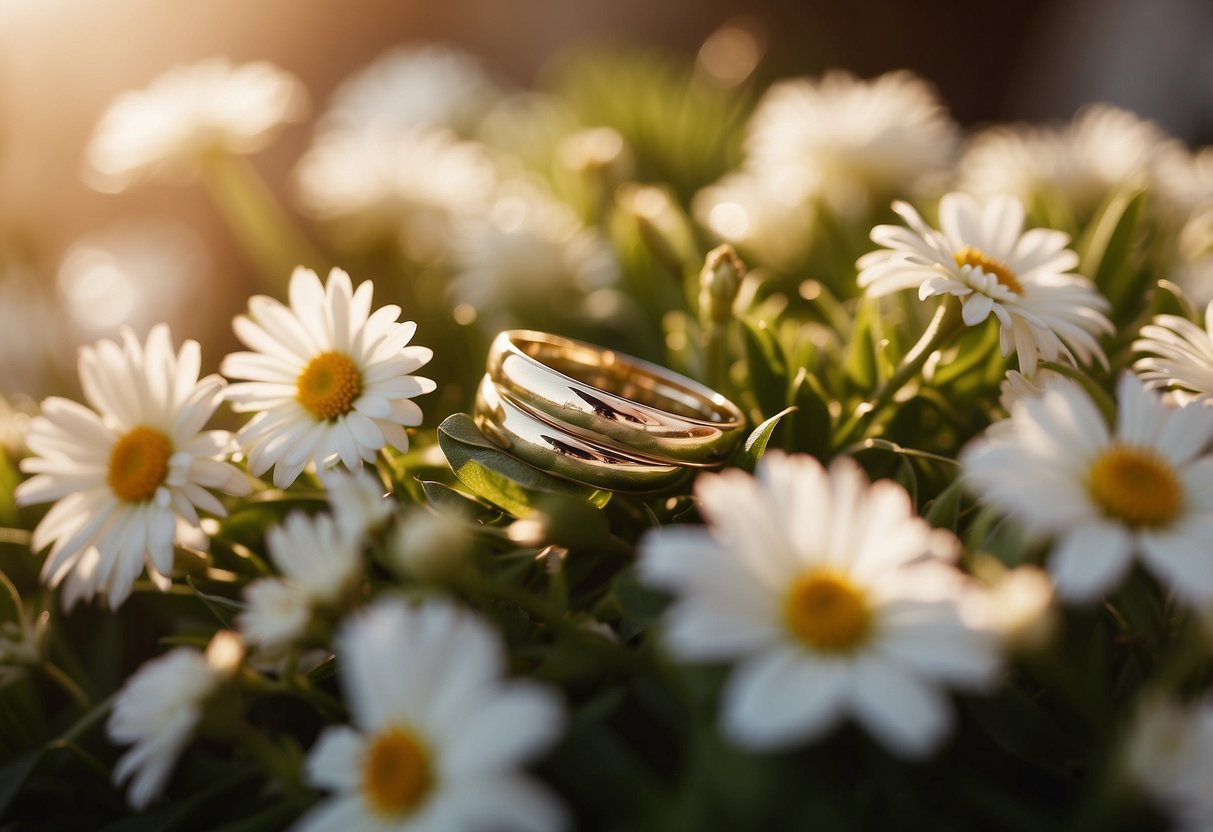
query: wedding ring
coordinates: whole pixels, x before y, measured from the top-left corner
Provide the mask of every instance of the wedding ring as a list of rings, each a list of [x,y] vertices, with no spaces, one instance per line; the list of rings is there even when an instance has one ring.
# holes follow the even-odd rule
[[[487,376],[514,402],[574,436],[619,453],[679,466],[712,467],[723,463],[740,438],[746,419],[738,407],[720,394],[691,379],[654,364],[615,351],[545,333],[523,330],[511,330],[500,333],[491,345],[487,361]]]
[[[478,390],[474,413],[476,424],[488,437],[504,449],[528,464],[566,479],[606,490],[643,492],[663,489],[676,483],[686,476],[689,469],[676,463],[662,462],[637,457],[587,441],[517,403],[508,392],[500,389],[489,376],[485,375]]]

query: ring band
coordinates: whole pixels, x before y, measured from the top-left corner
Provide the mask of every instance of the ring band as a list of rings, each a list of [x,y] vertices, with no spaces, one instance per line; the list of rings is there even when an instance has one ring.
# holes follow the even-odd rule
[[[741,436],[746,420],[739,408],[725,397],[692,379],[640,359],[566,338],[528,330],[511,330],[500,333],[491,345],[487,361],[488,377],[513,401],[577,437],[625,454],[688,467],[712,467],[723,463]]]
[[[686,476],[688,469],[683,465],[640,458],[599,445],[571,433],[563,425],[555,424],[517,403],[486,374],[477,392],[474,415],[477,426],[491,439],[524,462],[558,476],[597,488],[621,491],[656,491],[674,484]]]

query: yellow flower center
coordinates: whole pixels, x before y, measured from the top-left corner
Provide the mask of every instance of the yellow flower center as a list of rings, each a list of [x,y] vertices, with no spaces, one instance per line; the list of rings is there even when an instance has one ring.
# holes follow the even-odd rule
[[[381,815],[396,816],[407,814],[418,806],[431,784],[431,768],[426,748],[408,731],[399,727],[393,727],[378,735],[374,740],[363,762],[363,788],[367,801],[373,809]]]
[[[804,574],[794,583],[785,600],[785,616],[788,627],[794,635],[814,649],[830,652],[845,652],[855,648],[865,639],[870,629],[871,618],[865,594],[845,577],[829,571],[815,570]]]
[[[968,266],[979,269],[985,273],[994,276],[1001,285],[1018,295],[1022,295],[1024,290],[1015,273],[1005,264],[998,260],[991,257],[979,249],[966,245],[954,254],[955,261],[959,267]]]
[[[162,433],[152,428],[140,426],[120,438],[113,446],[108,466],[107,483],[115,495],[126,502],[141,502],[149,499],[165,479],[172,450],[170,440]]]
[[[1169,464],[1151,451],[1114,443],[1100,454],[1092,464],[1089,477],[1089,489],[1095,501],[1108,515],[1122,520],[1131,526],[1164,526],[1179,513],[1183,499],[1183,488],[1175,472]]]
[[[298,377],[296,383],[297,388],[296,399],[303,407],[319,419],[332,420],[349,412],[362,391],[362,379],[361,374],[352,359],[342,353],[333,351],[320,354],[311,360]]]

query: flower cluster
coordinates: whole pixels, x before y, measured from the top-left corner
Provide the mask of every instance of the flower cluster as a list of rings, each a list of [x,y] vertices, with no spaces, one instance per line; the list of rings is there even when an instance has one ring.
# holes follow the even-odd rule
[[[928,83],[902,71],[867,80],[839,71],[739,93],[762,50],[741,24],[729,24],[693,66],[591,52],[568,61],[536,90],[516,91],[473,57],[440,45],[395,48],[336,87],[293,171],[287,211],[247,159],[304,112],[302,84],[272,66],[212,60],[177,69],[113,104],[85,151],[90,183],[113,191],[160,173],[202,177],[259,283],[231,326],[239,351],[210,355],[183,334],[202,294],[186,284],[207,267],[196,238],[157,229],[157,256],[140,257],[138,235],[96,234],[71,246],[57,272],[62,311],[24,275],[0,313],[7,361],[0,382],[0,814],[17,826],[459,830],[603,828],[1156,828],[1209,829],[1213,739],[1213,308],[1202,275],[1213,260],[1213,148],[1195,152],[1136,115],[1103,105],[1083,109],[1067,127],[993,126],[966,137]],[[541,329],[605,347],[561,347],[542,373],[577,380],[575,416],[533,415],[557,462],[547,466],[489,416],[481,381],[496,327]],[[609,456],[610,478],[574,477],[599,445],[562,443],[548,433],[598,430],[608,413],[647,450]],[[711,462],[679,456],[682,445],[729,432],[698,409],[701,399],[748,422]],[[674,471],[656,490],[611,491],[647,465]],[[672,439],[645,421],[660,410],[688,427]],[[642,404],[632,416],[591,394]],[[62,357],[82,338],[74,376]],[[726,44],[746,60],[720,68]],[[695,379],[670,383],[661,364]]]

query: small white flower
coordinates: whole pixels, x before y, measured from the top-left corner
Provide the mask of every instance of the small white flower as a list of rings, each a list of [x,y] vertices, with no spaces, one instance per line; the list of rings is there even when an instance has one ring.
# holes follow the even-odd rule
[[[422,581],[442,581],[458,571],[467,560],[472,541],[466,529],[451,518],[425,507],[418,507],[409,511],[397,524],[389,540],[388,557],[390,565],[409,578]]]
[[[1205,315],[1205,328],[1200,328],[1189,320],[1173,315],[1156,316],[1151,323],[1142,327],[1139,339],[1132,343],[1133,352],[1145,355],[1134,362],[1133,370],[1151,387],[1176,388],[1190,394],[1198,401],[1213,402],[1213,303],[1209,303]]]
[[[339,469],[327,469],[321,476],[337,528],[345,538],[359,544],[369,532],[382,526],[393,514],[395,503],[379,479],[365,470],[345,472]]]
[[[1153,695],[1143,701],[1129,730],[1126,749],[1126,762],[1129,773],[1174,821],[1177,832],[1206,832],[1213,827],[1213,797],[1208,786],[1213,780],[1213,699],[1206,699],[1186,706]]]
[[[450,132],[430,128],[416,128],[389,133],[370,130],[323,133],[300,162],[295,178],[302,202],[309,213],[330,226],[339,242],[356,247],[387,241],[397,244],[405,255],[417,261],[435,260],[444,254],[456,220],[486,209],[495,186],[495,172],[491,161],[481,145],[458,140]]]
[[[864,255],[858,262],[858,284],[874,297],[917,287],[920,299],[947,294],[960,299],[964,323],[971,326],[982,323],[992,313],[999,321],[1001,350],[1004,357],[1016,351],[1023,374],[1030,376],[1035,372],[1038,353],[1051,362],[1063,356],[1073,362],[1075,352],[1085,364],[1096,358],[1106,365],[1106,359],[1095,336],[1113,331],[1104,313],[1110,306],[1087,279],[1068,271],[1078,265],[1078,255],[1066,248],[1070,238],[1062,232],[1046,229],[1023,230],[1025,209],[1014,197],[994,197],[983,203],[966,194],[951,193],[943,197],[939,207],[941,231],[930,229],[912,207],[900,201],[893,206],[909,227],[879,225],[870,232],[873,241],[887,248]]]
[[[177,762],[202,718],[207,701],[235,671],[242,657],[242,647],[233,633],[222,631],[214,636],[205,654],[195,648],[179,647],[142,665],[124,684],[117,697],[106,727],[107,736],[112,743],[134,746],[120,758],[112,773],[117,786],[130,779],[128,800],[133,809],[143,809],[162,793]]]
[[[248,478],[224,460],[233,444],[227,431],[202,431],[223,398],[224,381],[215,374],[199,380],[201,354],[198,342],[188,341],[175,354],[167,325],[158,325],[142,345],[128,328],[122,331],[122,345],[106,340],[80,350],[79,371],[85,397],[95,410],[56,396],[42,402],[41,415],[32,419],[26,439],[32,455],[21,462],[21,471],[35,475],[17,487],[14,495],[20,505],[57,501],[35,529],[31,545],[35,551],[53,543],[42,569],[42,579],[53,588],[66,579],[63,601],[68,608],[80,597],[91,599],[99,590],[115,609],[123,603],[145,564],[151,580],[166,590],[173,563],[173,543],[200,523],[198,509],[223,517],[226,509],[207,489],[240,495],[250,493]]]
[[[190,175],[204,155],[217,151],[244,155],[264,148],[280,125],[301,119],[306,111],[306,92],[294,77],[265,62],[233,66],[226,58],[212,58],[190,65],[177,66],[154,80],[145,90],[127,92],[115,100],[100,121],[85,152],[95,186],[104,190],[122,190],[140,178],[154,174]]]
[[[793,266],[806,254],[813,237],[815,216],[812,204],[787,190],[780,181],[743,171],[730,174],[696,194],[692,206],[696,219],[719,239],[732,243],[742,249],[747,258],[777,266]]]
[[[561,310],[593,290],[611,286],[618,279],[618,265],[612,250],[594,230],[585,228],[569,208],[527,182],[515,181],[505,184],[491,210],[482,217],[467,223],[455,244],[456,275],[450,290],[457,301],[471,305],[484,317],[507,317],[510,312],[527,309],[537,304],[549,310]]]
[[[988,612],[993,627],[1013,650],[1032,651],[1040,648],[1051,638],[1058,625],[1058,618],[1054,603],[1054,586],[1047,573],[1030,564],[1006,572],[999,577],[987,594],[985,608]]]
[[[440,45],[432,44],[418,47],[397,47],[382,54],[373,62],[343,82],[333,94],[328,110],[320,119],[323,130],[367,130],[389,131],[424,125],[447,127],[466,135],[501,92],[474,56]]]
[[[355,724],[325,729],[305,761],[306,778],[312,785],[337,792],[296,824],[294,832],[319,832],[336,829],[417,830],[555,830],[565,826],[565,813],[549,792],[515,769],[547,749],[559,735],[563,723],[561,705],[549,691],[531,682],[502,680],[506,657],[499,638],[483,621],[445,601],[430,601],[413,608],[401,599],[381,599],[365,612],[348,621],[338,635],[336,648],[343,691]]]
[[[250,469],[258,477],[274,466],[274,485],[286,489],[310,463],[322,468],[339,459],[349,470],[374,461],[377,451],[388,445],[404,451],[409,446],[405,426],[417,426],[422,420],[422,411],[411,399],[436,388],[430,379],[409,375],[432,359],[430,348],[407,345],[417,328],[413,322],[397,322],[402,310],[393,304],[371,311],[373,283],[364,280],[355,293],[348,273],[333,268],[325,287],[312,270],[297,268],[289,285],[290,307],[264,295],[251,298],[249,316],[239,315],[233,323],[238,338],[253,351],[228,354],[220,367],[224,376],[250,380],[229,386],[227,396],[236,411],[257,413],[236,437],[248,452]]]
[[[357,540],[342,533],[332,518],[326,515],[309,516],[292,512],[281,525],[267,531],[266,540],[272,561],[282,574],[282,578],[262,578],[247,586],[243,595],[249,608],[238,617],[238,624],[247,641],[270,653],[278,651],[301,637],[318,608],[335,608],[348,593],[362,573],[362,562]]]
[[[1010,194],[1029,204],[1037,197],[1060,200],[1080,223],[1092,215],[1112,189],[1133,181],[1151,182],[1165,165],[1174,165],[1184,154],[1181,146],[1155,125],[1127,111],[1101,103],[1082,109],[1064,129],[1000,125],[975,135],[960,162],[959,189],[983,196]]]
[[[1112,431],[1083,389],[1067,378],[1050,382],[1039,397],[1019,400],[1009,419],[969,445],[960,456],[965,478],[989,504],[1014,514],[1031,532],[1056,538],[1048,565],[1060,596],[1071,601],[1094,600],[1113,588],[1126,575],[1135,555],[1182,600],[1196,604],[1213,601],[1213,552],[1207,542],[1213,539],[1213,456],[1203,455],[1213,437],[1213,409],[1195,405],[1171,407],[1127,373],[1119,381],[1116,425]]]
[[[954,537],[915,517],[906,490],[888,480],[870,484],[852,460],[839,458],[828,471],[810,457],[768,453],[753,476],[737,470],[699,477],[694,488],[708,528],[664,527],[642,539],[640,568],[643,579],[678,596],[665,623],[665,642],[680,659],[695,661],[738,660],[724,691],[722,727],[727,738],[750,750],[778,749],[820,737],[850,714],[892,752],[905,756],[922,756],[938,745],[950,729],[952,714],[941,684],[972,688],[991,685],[1000,666],[995,634],[966,620],[962,610],[974,603],[972,590],[951,563],[960,547]]]
[[[918,192],[930,176],[942,173],[951,160],[959,132],[933,90],[925,82],[907,72],[890,73],[866,82],[844,72],[832,71],[819,80],[800,78],[777,82],[764,94],[751,119],[746,140],[747,164],[754,172],[779,182],[806,197],[818,197],[843,218],[859,216],[895,196],[911,196]]]

